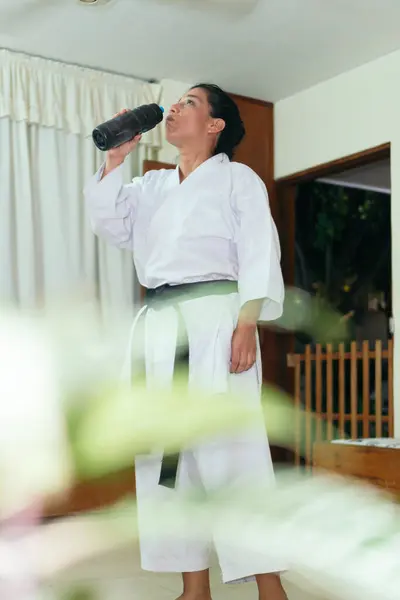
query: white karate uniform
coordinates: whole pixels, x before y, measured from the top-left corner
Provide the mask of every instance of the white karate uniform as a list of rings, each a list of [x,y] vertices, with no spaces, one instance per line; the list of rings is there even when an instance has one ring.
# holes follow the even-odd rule
[[[145,288],[212,280],[232,280],[238,282],[238,293],[193,299],[180,304],[189,340],[189,385],[214,394],[233,392],[255,406],[260,406],[261,365],[259,348],[256,363],[249,371],[239,374],[230,374],[231,340],[241,306],[253,299],[264,299],[260,321],[271,321],[281,316],[284,294],[278,234],[269,209],[267,190],[261,180],[248,166],[230,161],[225,154],[218,154],[202,164],[180,184],[179,169],[151,171],[123,186],[121,166],[101,180],[102,168],[84,188],[93,231],[113,245],[131,249],[139,281]],[[190,572],[208,568],[210,545],[214,543],[225,582],[245,580],[255,574],[281,571],[284,566],[275,562],[266,541],[266,554],[243,555],[239,549],[224,543],[222,531],[210,531],[209,540],[196,534],[194,523],[185,522],[183,531],[176,531],[173,536],[155,537],[146,531],[146,524],[154,520],[157,507],[172,501],[181,490],[186,492],[199,487],[210,490],[223,486],[244,486],[254,481],[274,484],[273,468],[266,432],[260,415],[259,428],[211,440],[181,451],[175,490],[158,485],[162,453],[136,458],[136,478],[142,566],[145,570],[171,572]],[[175,307],[168,307],[160,311],[148,309],[145,319],[145,362],[149,384],[169,386],[172,382],[178,323]]]

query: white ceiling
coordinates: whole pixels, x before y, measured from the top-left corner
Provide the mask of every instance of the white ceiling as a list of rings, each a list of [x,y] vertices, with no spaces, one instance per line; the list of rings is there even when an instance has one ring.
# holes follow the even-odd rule
[[[190,82],[201,80],[213,81],[233,92],[272,101],[276,101],[352,68],[400,48],[400,0],[112,0],[108,5],[82,6],[75,0],[0,0],[0,46],[41,56],[126,74],[158,79],[166,78]]]
[[[390,158],[385,160],[377,161],[366,166],[350,169],[344,172],[333,175],[327,178],[320,179],[321,182],[374,191],[387,194],[391,194],[391,183]]]

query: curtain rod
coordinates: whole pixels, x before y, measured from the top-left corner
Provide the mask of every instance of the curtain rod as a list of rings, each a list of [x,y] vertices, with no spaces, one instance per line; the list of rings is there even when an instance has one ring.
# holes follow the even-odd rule
[[[74,67],[87,69],[102,73],[130,78],[147,83],[160,83],[155,79],[148,79],[143,77],[139,77],[134,75],[128,75],[125,73],[118,72],[91,66],[80,64],[67,62],[62,60],[55,59],[40,55],[35,54],[31,54],[27,52],[16,50],[9,48],[1,46],[0,50],[4,50],[9,51],[13,53],[18,54],[29,57],[36,58],[52,62]]]

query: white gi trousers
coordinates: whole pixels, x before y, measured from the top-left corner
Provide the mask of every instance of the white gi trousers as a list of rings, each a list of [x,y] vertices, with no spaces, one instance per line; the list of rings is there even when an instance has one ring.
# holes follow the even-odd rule
[[[200,532],[191,518],[183,516],[177,529],[167,535],[154,533],[154,521],[161,516],[165,507],[183,494],[200,490],[211,491],[221,489],[240,490],[253,484],[266,486],[274,485],[274,473],[266,431],[260,409],[260,424],[248,430],[219,436],[181,450],[175,490],[158,485],[162,458],[162,453],[136,457],[135,466],[142,569],[157,572],[191,572],[207,569],[210,565],[210,552],[213,545],[218,557],[224,582],[244,581],[256,574],[278,572],[284,568],[272,558],[267,539],[265,554],[240,551],[240,541],[246,534],[246,523],[237,534],[238,546],[224,540],[224,528],[215,527],[205,535],[204,530]],[[239,295],[235,294],[212,296],[194,299],[180,303],[179,307],[185,323],[189,342],[189,387],[215,395],[215,401],[218,402],[218,394],[230,392],[239,396],[253,407],[260,406],[261,378],[260,351],[258,347],[256,364],[248,371],[240,374],[230,374],[231,341],[239,313]],[[159,310],[148,309],[144,317],[146,373],[148,384],[169,388],[172,383],[179,316],[174,306]],[[132,346],[135,342],[135,330],[134,326],[127,361],[131,364]],[[131,375],[129,366],[125,375]]]

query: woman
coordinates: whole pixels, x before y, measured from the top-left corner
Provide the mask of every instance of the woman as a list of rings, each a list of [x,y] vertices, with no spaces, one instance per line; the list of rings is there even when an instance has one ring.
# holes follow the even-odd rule
[[[121,165],[140,140],[139,136],[120,147],[109,151],[105,164],[89,183],[85,191],[94,232],[116,246],[132,249],[139,282],[147,289],[148,300],[159,299],[159,305],[146,311],[146,374],[149,381],[168,386],[172,381],[179,323],[183,325],[189,341],[189,385],[216,394],[230,391],[241,394],[250,403],[260,405],[261,368],[256,323],[275,319],[281,315],[284,291],[280,265],[279,239],[269,209],[266,187],[250,167],[230,161],[245,132],[237,106],[229,96],[218,87],[210,84],[199,84],[190,89],[171,109],[166,119],[166,137],[179,151],[179,165],[176,169],[151,171],[123,186]],[[251,481],[273,482],[273,468],[265,429],[261,422],[259,430],[207,442],[181,451],[173,490],[168,489],[168,470],[161,454],[137,458],[136,475],[142,567],[147,570],[183,573],[183,600],[210,600],[209,573],[209,545],[193,538],[188,542],[190,523],[184,536],[162,540],[146,535],[145,519],[150,519],[155,502],[171,502],[172,495],[201,486],[207,490],[220,486],[242,486]],[[256,577],[260,600],[282,600],[286,598],[278,573],[283,568],[264,556],[242,556],[240,550],[227,547],[217,531],[210,534],[217,552],[225,583]]]

